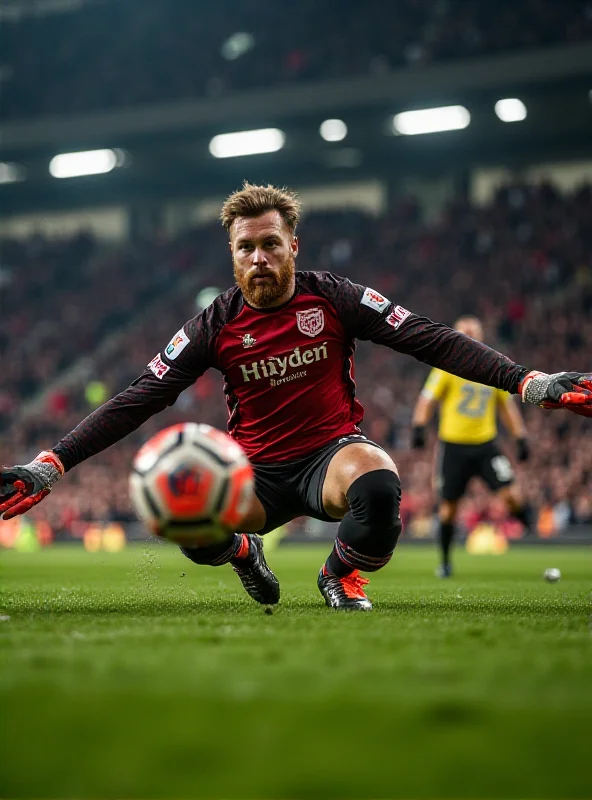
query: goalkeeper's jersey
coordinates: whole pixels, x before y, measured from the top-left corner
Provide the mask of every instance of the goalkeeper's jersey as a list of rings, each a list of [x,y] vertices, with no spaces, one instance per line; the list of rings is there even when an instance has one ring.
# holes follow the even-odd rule
[[[436,399],[439,403],[439,419],[438,436],[441,441],[450,443],[478,445],[493,440],[497,435],[497,410],[499,405],[506,403],[512,399],[509,393],[499,389],[475,383],[433,368],[422,390],[423,397]]]
[[[185,323],[130,386],[94,412],[53,448],[67,469],[125,437],[154,414],[175,403],[178,396],[209,368],[222,372],[228,415],[228,430],[254,463],[276,463],[303,458],[337,437],[360,433],[364,411],[356,396],[354,373],[355,339],[369,340],[469,379],[515,392],[526,370],[494,350],[430,319],[412,313],[373,290],[327,272],[297,272],[294,296],[282,306],[264,309],[249,307],[237,285],[216,298],[202,313]],[[375,376],[382,382],[397,380],[389,373]]]

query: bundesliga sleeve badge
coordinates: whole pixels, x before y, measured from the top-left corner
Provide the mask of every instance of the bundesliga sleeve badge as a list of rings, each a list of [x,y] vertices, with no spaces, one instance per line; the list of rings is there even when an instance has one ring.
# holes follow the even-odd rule
[[[361,299],[361,304],[373,309],[380,313],[381,313],[390,305],[390,301],[378,292],[368,287],[367,286]]]
[[[182,327],[175,335],[165,349],[166,356],[171,360],[175,360],[178,356],[185,348],[189,343],[189,339]]]

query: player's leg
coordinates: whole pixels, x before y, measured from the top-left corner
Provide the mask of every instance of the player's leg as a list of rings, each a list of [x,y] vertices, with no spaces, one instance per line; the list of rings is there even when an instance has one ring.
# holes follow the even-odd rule
[[[527,535],[532,532],[532,513],[530,508],[523,500],[516,484],[512,483],[511,485],[501,487],[497,493],[506,505],[508,512],[524,526],[524,530]]]
[[[383,450],[369,443],[349,443],[333,455],[328,465],[322,485],[322,503],[325,513],[333,519],[341,519],[335,544],[319,575],[319,588],[329,606],[337,608],[369,610],[372,606],[363,589],[366,580],[360,577],[359,570],[373,572],[382,568],[390,561],[401,531],[400,509],[401,485],[395,464]]]
[[[485,447],[480,463],[479,473],[486,484],[494,492],[503,500],[510,514],[520,521],[528,533],[531,523],[530,511],[524,503],[515,482],[515,474],[511,463],[507,456],[500,451],[494,441]]]
[[[436,571],[437,576],[443,578],[451,577],[452,573],[451,558],[450,559],[452,545],[455,537],[456,529],[456,520],[458,505],[458,500],[451,501],[442,499],[439,505],[438,518],[438,540],[441,557],[441,562]]]
[[[471,452],[471,445],[459,445],[441,442],[438,457],[436,483],[440,496],[440,500],[438,512],[438,543],[440,554],[440,564],[435,572],[437,576],[443,578],[451,577],[452,573],[451,552],[456,533],[456,520],[459,501],[465,493],[467,485],[474,472],[472,465]]]
[[[266,477],[258,474],[259,470],[255,469],[255,481],[256,491],[252,498],[247,512],[241,524],[242,533],[229,534],[226,540],[211,546],[195,548],[181,547],[182,553],[195,563],[200,565],[219,566],[230,563],[250,596],[258,602],[267,605],[275,604],[279,601],[280,593],[279,582],[268,566],[264,557],[262,541],[255,533],[264,531],[267,521],[267,512],[261,497],[265,498],[268,493]]]

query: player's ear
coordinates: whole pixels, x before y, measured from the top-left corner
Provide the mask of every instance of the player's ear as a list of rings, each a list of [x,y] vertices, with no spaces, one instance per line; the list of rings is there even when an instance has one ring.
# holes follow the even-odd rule
[[[293,236],[290,246],[292,251],[293,256],[295,257],[298,255],[299,249],[299,241],[297,236]]]

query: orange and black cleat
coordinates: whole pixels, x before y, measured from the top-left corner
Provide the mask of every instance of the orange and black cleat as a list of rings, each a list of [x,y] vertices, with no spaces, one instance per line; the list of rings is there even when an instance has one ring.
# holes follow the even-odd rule
[[[232,568],[236,572],[248,594],[259,603],[266,605],[274,605],[278,603],[280,598],[280,588],[278,580],[267,564],[264,556],[262,539],[254,534],[242,534],[242,543],[237,554],[231,561]]]
[[[318,587],[325,600],[326,605],[332,608],[342,610],[358,610],[367,611],[372,610],[372,604],[365,593],[363,587],[369,583],[368,579],[362,577],[357,569],[347,576],[339,577],[326,571],[325,565],[320,570],[318,581]]]

